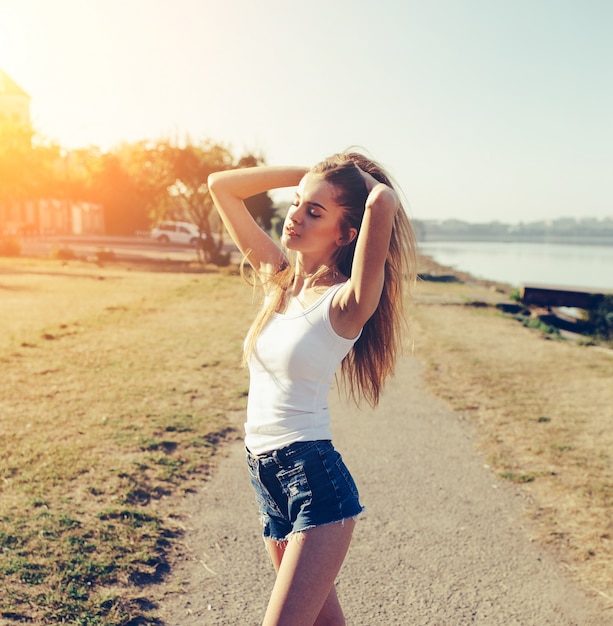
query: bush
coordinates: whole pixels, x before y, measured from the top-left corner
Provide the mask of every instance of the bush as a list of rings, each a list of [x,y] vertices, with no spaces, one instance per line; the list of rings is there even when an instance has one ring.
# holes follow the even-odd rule
[[[562,337],[560,331],[554,326],[539,317],[533,317],[515,316],[525,327],[538,330],[547,338],[556,338],[561,339]]]
[[[72,260],[76,259],[76,255],[74,251],[70,248],[66,246],[62,247],[53,247],[50,253],[50,257],[54,259],[61,260]]]
[[[115,261],[116,257],[115,252],[111,249],[102,248],[98,248],[96,252],[96,261],[99,263],[104,262]]]
[[[210,261],[219,267],[225,267],[229,266],[231,256],[229,252],[217,252]]]
[[[613,339],[613,295],[603,295],[597,299],[595,305],[589,312],[589,322],[592,329],[592,334],[599,339],[604,340],[609,340]]]

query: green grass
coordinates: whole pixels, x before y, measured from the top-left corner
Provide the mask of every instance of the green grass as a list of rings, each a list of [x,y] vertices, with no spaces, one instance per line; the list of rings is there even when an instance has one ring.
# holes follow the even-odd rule
[[[172,540],[180,531],[167,496],[188,491],[207,476],[218,441],[235,435],[227,414],[244,408],[247,373],[239,367],[242,340],[252,314],[251,291],[237,275],[140,271],[112,265],[106,268],[75,262],[0,259],[0,321],[4,330],[0,343],[0,373],[4,382],[0,390],[0,562],[3,591],[0,595],[0,623],[19,622],[116,625],[155,622],[155,609],[146,586],[159,580],[168,569],[168,553]]]
[[[537,318],[526,318],[522,316],[512,316],[523,324],[522,325],[528,328],[537,330],[544,334],[545,336],[561,340],[562,336],[559,329]]]

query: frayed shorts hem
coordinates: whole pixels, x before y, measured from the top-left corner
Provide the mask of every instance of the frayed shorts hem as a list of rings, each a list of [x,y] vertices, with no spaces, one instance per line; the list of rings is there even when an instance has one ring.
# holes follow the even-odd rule
[[[283,543],[288,542],[291,538],[307,531],[335,524],[340,524],[342,525],[349,520],[358,521],[360,515],[366,510],[364,506],[361,511],[355,515],[346,517],[336,520],[308,526],[304,528],[292,530],[291,532],[284,537],[280,538],[265,534],[261,535],[264,541],[270,540],[279,543]]]

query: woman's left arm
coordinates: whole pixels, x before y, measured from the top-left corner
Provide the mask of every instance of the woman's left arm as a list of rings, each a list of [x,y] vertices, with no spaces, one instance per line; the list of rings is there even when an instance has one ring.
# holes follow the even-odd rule
[[[368,173],[361,171],[369,192],[365,205],[365,210],[357,240],[351,275],[347,287],[340,291],[337,312],[333,324],[338,333],[348,337],[354,337],[377,309],[384,283],[384,270],[395,216],[400,206],[398,195],[392,188],[378,181]]]

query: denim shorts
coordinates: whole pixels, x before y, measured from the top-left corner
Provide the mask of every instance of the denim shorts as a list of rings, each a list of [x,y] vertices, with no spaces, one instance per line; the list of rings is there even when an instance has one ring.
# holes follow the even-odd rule
[[[255,490],[256,501],[261,515],[264,537],[280,541],[285,539],[293,533],[355,517],[362,512],[357,488],[351,475],[331,441],[320,440],[295,443],[281,449],[261,455],[254,455],[247,449],[247,460],[251,482]]]

